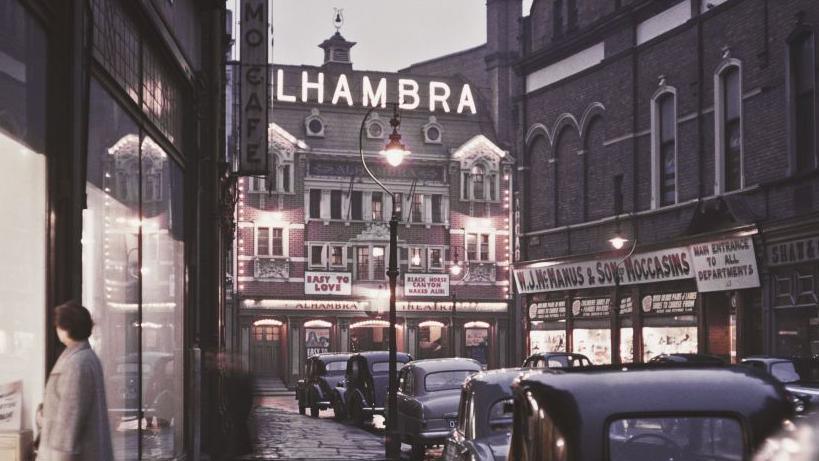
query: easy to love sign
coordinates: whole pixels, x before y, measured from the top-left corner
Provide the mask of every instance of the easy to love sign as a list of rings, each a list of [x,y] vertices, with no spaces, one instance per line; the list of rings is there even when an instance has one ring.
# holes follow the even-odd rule
[[[307,271],[305,274],[305,294],[324,295],[350,295],[352,290],[352,278],[350,272],[315,272]]]

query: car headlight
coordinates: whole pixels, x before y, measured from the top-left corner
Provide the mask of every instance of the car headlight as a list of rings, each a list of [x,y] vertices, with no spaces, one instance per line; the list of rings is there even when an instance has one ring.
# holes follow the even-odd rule
[[[803,414],[806,409],[806,405],[804,400],[798,396],[794,394],[788,394],[788,398],[796,414]]]

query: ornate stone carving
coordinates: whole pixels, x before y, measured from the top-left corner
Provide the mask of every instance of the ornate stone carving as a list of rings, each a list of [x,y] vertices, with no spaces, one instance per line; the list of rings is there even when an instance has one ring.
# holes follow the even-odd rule
[[[390,235],[388,225],[384,223],[369,223],[365,229],[352,240],[361,241],[389,241]]]
[[[463,280],[467,282],[496,282],[496,268],[494,263],[488,263],[470,262],[468,272],[466,276]]]
[[[254,276],[256,279],[270,281],[287,281],[289,278],[289,261],[287,260],[260,257],[255,258]]]

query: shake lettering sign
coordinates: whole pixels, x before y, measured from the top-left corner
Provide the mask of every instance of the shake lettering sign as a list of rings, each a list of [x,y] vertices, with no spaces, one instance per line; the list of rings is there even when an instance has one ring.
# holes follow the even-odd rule
[[[404,295],[408,297],[449,297],[449,276],[446,274],[415,274],[405,273]]]
[[[743,237],[691,245],[698,289],[701,292],[707,292],[729,290],[734,290],[759,287],[760,285],[753,243],[751,237]]]
[[[305,272],[305,294],[318,295],[350,295],[352,290],[351,273],[347,272],[308,272]]]

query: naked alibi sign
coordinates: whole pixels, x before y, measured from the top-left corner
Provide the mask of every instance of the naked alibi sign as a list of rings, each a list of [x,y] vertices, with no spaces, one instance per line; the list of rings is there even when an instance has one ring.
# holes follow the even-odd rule
[[[267,70],[268,52],[268,0],[241,0],[241,27],[240,62],[241,73],[240,94],[241,106],[239,171],[239,175],[266,175],[268,171],[267,140],[268,112],[268,74]]]

